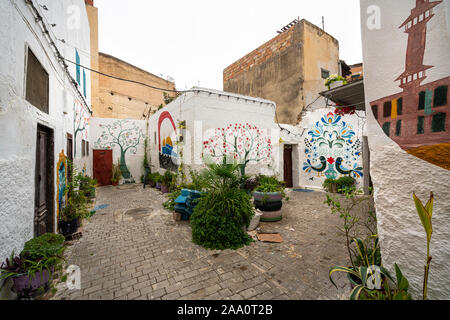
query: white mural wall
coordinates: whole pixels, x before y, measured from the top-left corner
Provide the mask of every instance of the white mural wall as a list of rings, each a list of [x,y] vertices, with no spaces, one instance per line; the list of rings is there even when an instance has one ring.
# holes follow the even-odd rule
[[[368,137],[371,154],[371,173],[375,194],[375,202],[383,263],[386,268],[393,271],[394,262],[398,264],[410,283],[410,291],[416,299],[421,299],[424,268],[426,261],[426,236],[412,199],[413,191],[425,204],[433,190],[435,196],[432,217],[433,231],[431,243],[431,251],[432,259],[428,287],[428,299],[449,299],[450,290],[450,171],[414,156],[408,153],[384,133],[380,125],[372,112],[367,112]],[[408,36],[403,28],[399,28],[412,12],[416,5],[428,6],[427,1],[406,0],[402,1],[379,0],[375,3],[368,0],[361,0],[361,25],[362,33],[366,106],[377,99],[401,92],[400,81],[394,80],[405,71],[405,63],[408,41]],[[449,1],[432,1],[439,4],[432,9],[433,17],[427,21],[426,48],[424,52],[424,65],[433,67],[426,71],[426,78],[422,85],[450,76],[450,61],[448,57],[450,42],[450,35],[448,27],[450,23]],[[373,23],[378,18],[379,25]],[[374,3],[378,9],[373,11]]]

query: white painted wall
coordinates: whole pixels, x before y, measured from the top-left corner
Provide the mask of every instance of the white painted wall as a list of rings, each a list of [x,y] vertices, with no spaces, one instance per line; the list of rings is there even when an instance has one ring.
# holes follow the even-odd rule
[[[365,122],[365,112],[358,111],[358,113],[353,115],[346,115],[342,116],[335,126],[328,127],[323,125],[322,118],[326,118],[328,114],[333,113],[336,109],[333,107],[313,107],[305,111],[301,121],[297,126],[297,136],[287,135],[286,140],[298,143],[298,162],[299,180],[297,185],[308,188],[323,190],[322,184],[327,177],[325,175],[326,171],[320,173],[313,170],[307,172],[303,169],[307,164],[308,158],[314,167],[320,167],[320,161],[317,161],[318,157],[323,156],[328,160],[333,161],[340,157],[344,159],[343,166],[346,169],[351,169],[355,167],[363,168],[362,153],[359,156],[354,151],[358,150],[362,152],[362,144]],[[311,139],[318,139],[308,132],[313,132],[317,123],[326,131],[333,136],[326,136],[326,140],[335,141],[337,136],[332,134],[334,130],[339,130],[345,121],[348,129],[354,132],[351,138],[346,138],[345,146],[333,145],[331,149],[327,146],[320,147],[311,143]],[[355,175],[357,189],[363,187],[363,178]],[[336,172],[336,178],[343,176],[335,168],[335,161],[331,166]],[[314,147],[318,150],[313,150],[306,144],[305,139]],[[355,144],[360,141],[360,148],[356,148]],[[353,143],[347,143],[349,139]],[[327,166],[331,165],[327,161]],[[313,155],[317,152],[317,156]],[[338,118],[333,116],[336,120]]]
[[[90,125],[90,141],[92,141],[92,150],[113,149],[113,163],[116,164],[121,156],[120,146],[112,142],[119,136],[121,131],[120,124],[122,125],[122,130],[138,128],[132,132],[133,137],[140,137],[136,149],[130,148],[125,154],[125,158],[128,169],[132,175],[135,182],[140,183],[140,176],[144,174],[143,162],[144,158],[144,142],[146,134],[146,121],[144,120],[118,119],[102,118],[91,118]],[[133,145],[136,143],[126,143],[124,137],[119,138],[124,147]],[[113,126],[109,132],[106,126]],[[124,183],[124,179],[121,179],[120,183]]]
[[[278,151],[279,143],[279,134],[274,121],[275,109],[275,104],[270,101],[208,89],[192,88],[198,92],[186,93],[150,117],[149,122],[149,145],[153,170],[162,173],[166,170],[159,168],[158,127],[158,121],[162,113],[168,111],[171,115],[177,128],[180,121],[186,121],[186,127],[189,132],[183,148],[183,153],[189,167],[196,170],[204,167],[201,157],[203,142],[214,129],[226,127],[230,124],[240,123],[244,124],[248,123],[261,129],[267,130],[267,137],[274,135],[271,141],[273,148],[273,161],[266,161],[259,164],[249,163],[246,169],[246,174],[254,174],[263,173],[267,174],[280,173],[279,168],[280,155]],[[176,137],[171,138],[175,144]],[[197,159],[195,162],[195,154],[197,154]]]
[[[36,133],[38,123],[50,128],[54,131],[55,201],[56,211],[56,164],[60,151],[66,149],[66,133],[74,134],[74,108],[75,94],[57,61],[25,1],[4,1],[0,2],[0,191],[0,261],[2,261],[14,250],[18,254],[26,241],[33,237]],[[40,10],[50,23],[56,23],[56,28],[49,27],[52,31],[51,35],[55,40],[54,35],[85,52],[90,52],[89,27],[83,0],[53,1],[41,0],[40,4],[48,6],[49,11]],[[49,74],[49,114],[40,111],[25,100],[25,87],[26,55],[28,45]],[[79,7],[75,28],[69,29],[68,24],[70,15],[68,11],[69,6]],[[70,59],[74,60],[74,49],[58,41],[61,53]],[[81,170],[85,163],[87,172],[91,171],[88,159],[77,158],[76,163]],[[89,57],[81,57],[81,62],[89,68],[90,62]],[[87,72],[87,88],[90,88],[89,74]],[[72,76],[75,76],[75,68],[71,67]],[[90,94],[88,90],[87,100],[90,105]]]
[[[398,264],[410,283],[410,290],[414,297],[420,300],[423,280],[423,267],[426,261],[426,236],[416,211],[412,197],[414,191],[425,204],[432,190],[435,196],[432,221],[433,225],[433,234],[431,244],[432,259],[428,286],[428,298],[433,299],[449,299],[450,292],[450,172],[406,153],[398,145],[385,135],[371,112],[367,113],[369,145],[371,153],[371,174],[374,186],[377,217],[383,264],[392,272],[394,263]],[[408,35],[398,28],[409,15],[416,2],[412,0],[399,1],[381,0],[376,2],[381,14],[381,29],[369,30],[367,26],[368,15],[367,8],[375,3],[369,0],[361,0],[361,22],[363,46],[365,93],[367,107],[371,101],[399,92],[398,84],[393,80],[404,71],[405,55]],[[424,63],[435,67],[427,71],[427,78],[424,84],[450,75],[450,61],[448,57],[450,42],[448,28],[450,24],[449,9],[450,1],[444,1],[432,11],[435,15],[428,24],[427,39]]]

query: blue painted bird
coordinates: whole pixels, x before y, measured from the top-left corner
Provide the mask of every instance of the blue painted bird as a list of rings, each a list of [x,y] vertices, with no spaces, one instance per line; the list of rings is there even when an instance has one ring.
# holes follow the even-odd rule
[[[351,174],[356,177],[362,177],[363,175],[362,171],[363,169],[362,167],[358,167],[353,169],[347,169],[342,166],[343,159],[340,157],[339,156],[336,160],[335,165],[337,171],[342,174],[345,175]]]

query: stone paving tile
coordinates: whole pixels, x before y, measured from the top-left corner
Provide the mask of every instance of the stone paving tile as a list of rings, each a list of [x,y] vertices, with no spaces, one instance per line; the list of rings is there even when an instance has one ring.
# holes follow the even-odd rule
[[[254,299],[259,300],[282,299],[347,299],[350,288],[345,275],[336,275],[337,290],[328,279],[328,271],[331,265],[346,265],[348,260],[343,236],[336,233],[336,227],[340,225],[339,218],[331,214],[327,205],[323,203],[326,197],[324,193],[318,192],[305,193],[289,191],[289,200],[283,204],[283,220],[275,223],[261,223],[261,229],[280,233],[284,241],[280,244],[256,242],[237,250],[207,250],[193,243],[189,221],[174,222],[171,212],[166,211],[161,205],[168,198],[155,189],[143,189],[140,184],[126,186],[98,188],[96,205],[109,204],[107,208],[100,210],[82,225],[83,238],[71,243],[66,252],[67,263],[81,268],[81,290],[69,290],[62,284],[58,286],[58,291],[53,299],[77,300],[94,299],[106,300],[149,299],[186,299],[190,300],[205,299]],[[136,215],[127,214],[127,209],[144,208],[148,213]]]

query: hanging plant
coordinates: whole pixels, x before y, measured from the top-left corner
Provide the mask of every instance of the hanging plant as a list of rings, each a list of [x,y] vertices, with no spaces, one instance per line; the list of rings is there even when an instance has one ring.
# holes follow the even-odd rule
[[[336,108],[334,112],[334,114],[342,116],[347,115],[351,115],[355,114],[356,110],[356,107],[354,106],[336,106]]]
[[[339,81],[342,81],[342,84],[347,84],[347,82],[345,78],[341,76],[334,74],[332,74],[326,79],[324,84],[328,87],[329,91],[331,88],[332,83]]]

